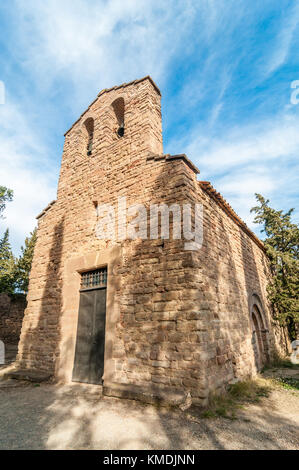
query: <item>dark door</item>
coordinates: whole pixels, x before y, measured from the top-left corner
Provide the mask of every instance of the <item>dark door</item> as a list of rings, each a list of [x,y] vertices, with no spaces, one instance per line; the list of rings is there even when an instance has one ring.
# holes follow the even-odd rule
[[[77,382],[81,382],[93,384],[101,384],[104,368],[105,325],[106,307],[106,288],[96,288],[94,289],[82,290],[80,293],[80,299],[76,345],[75,356],[72,380]]]

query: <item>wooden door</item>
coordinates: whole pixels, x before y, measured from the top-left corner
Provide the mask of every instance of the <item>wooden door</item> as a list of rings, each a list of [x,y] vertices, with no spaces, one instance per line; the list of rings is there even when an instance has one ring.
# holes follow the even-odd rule
[[[77,382],[81,382],[93,384],[101,384],[104,370],[105,329],[106,305],[106,287],[99,288],[88,288],[80,291],[80,299],[75,356],[72,380]]]

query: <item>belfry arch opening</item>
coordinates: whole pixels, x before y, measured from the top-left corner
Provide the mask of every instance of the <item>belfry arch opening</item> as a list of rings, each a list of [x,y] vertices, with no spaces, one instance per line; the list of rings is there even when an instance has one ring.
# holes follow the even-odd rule
[[[86,148],[86,152],[88,156],[92,155],[93,144],[94,130],[94,120],[93,118],[89,118],[84,122],[84,126],[86,131],[87,137]]]
[[[125,132],[124,117],[125,110],[125,106],[124,99],[121,97],[113,101],[112,105],[118,125],[117,134],[119,137],[123,137]]]

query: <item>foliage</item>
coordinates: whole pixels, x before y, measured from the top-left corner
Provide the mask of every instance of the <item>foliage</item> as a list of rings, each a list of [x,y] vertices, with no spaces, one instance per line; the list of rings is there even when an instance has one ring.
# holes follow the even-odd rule
[[[7,229],[4,234],[2,239],[0,241],[0,292],[4,292],[10,294],[14,293],[15,287],[16,263],[16,260],[12,253],[11,247],[9,241],[9,230]]]
[[[17,292],[28,292],[29,277],[35,244],[37,236],[36,229],[25,240],[25,246],[21,248],[21,255],[18,259],[13,256],[9,240],[9,230],[7,229],[4,234],[2,239],[0,239],[0,292],[4,292],[10,294]],[[0,218],[3,218],[3,212],[6,206],[6,203],[12,200],[13,196],[13,191],[3,186],[0,186]]]
[[[18,289],[23,292],[27,292],[29,283],[29,276],[31,268],[35,245],[37,237],[37,229],[30,233],[30,236],[25,238],[25,246],[21,248],[22,253],[17,262],[16,269],[16,285]]]
[[[299,389],[299,379],[298,379],[294,377],[280,377],[276,379],[276,382],[282,387],[288,390],[294,390],[298,391]]]
[[[3,218],[3,212],[6,206],[6,202],[12,201],[13,195],[13,191],[3,186],[0,186],[0,218]]]
[[[25,240],[25,247],[21,246],[22,255],[18,258],[14,257],[11,248],[9,240],[9,230],[7,229],[4,234],[2,239],[0,241],[0,292],[4,292],[8,294],[13,294],[17,292],[23,292],[27,293],[28,290],[29,278],[36,239],[36,228]]]
[[[273,305],[274,317],[279,321],[281,325],[287,326],[290,336],[294,339],[299,326],[299,226],[291,222],[292,209],[286,212],[275,210],[268,205],[269,201],[259,194],[256,194],[256,198],[259,204],[250,210],[256,214],[254,222],[263,225],[263,231],[266,235],[264,242],[267,253],[269,257],[273,276],[270,284],[268,288],[268,296]]]

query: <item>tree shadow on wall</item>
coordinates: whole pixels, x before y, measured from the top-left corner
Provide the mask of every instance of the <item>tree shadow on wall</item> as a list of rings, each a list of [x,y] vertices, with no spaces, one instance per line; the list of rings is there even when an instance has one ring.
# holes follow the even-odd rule
[[[25,367],[31,369],[36,369],[54,374],[56,365],[59,359],[59,346],[61,337],[60,332],[60,322],[62,303],[63,269],[61,260],[63,247],[64,231],[64,218],[54,226],[46,268],[40,279],[35,279],[31,282],[33,290],[37,284],[45,279],[45,283],[39,307],[35,307],[34,303],[40,300],[31,300],[27,308],[27,317],[23,323],[25,330],[22,334],[19,345],[19,352],[17,360],[17,364],[19,368]],[[39,269],[35,271],[38,273]]]
[[[232,254],[239,247],[232,242],[231,235],[213,203],[209,213],[204,214],[204,241],[202,249],[197,252],[182,252],[184,241],[166,240],[138,240],[125,243],[125,256],[119,270],[121,280],[117,295],[120,305],[120,318],[116,325],[115,343],[121,343],[124,353],[117,362],[119,377],[126,384],[143,387],[155,396],[160,389],[167,394],[174,390],[185,394],[190,390],[196,399],[205,401],[211,390],[223,391],[225,381],[233,380],[238,374],[241,366],[244,342],[250,325],[249,315],[244,319],[241,314],[248,305],[248,297],[240,279],[249,275],[244,261],[238,266]],[[140,404],[133,401],[99,398],[99,390],[77,385],[67,387],[41,386],[40,391],[46,390],[48,395],[39,402],[40,415],[32,410],[30,418],[36,437],[39,433],[37,448],[61,448],[150,449],[229,448],[214,421],[198,420],[197,411],[192,409],[185,413]],[[33,367],[54,372],[59,357],[60,319],[62,304],[62,273],[61,256],[63,247],[64,221],[60,221],[54,228],[49,258],[45,275],[46,282],[36,324],[26,330],[20,344],[20,351],[26,363]],[[164,165],[147,195],[147,209],[151,203],[191,202],[190,192],[183,165],[177,173],[170,162]],[[233,440],[243,440],[243,448],[254,446],[249,427],[241,423],[232,430]],[[255,423],[256,433],[263,433],[263,423]],[[31,393],[34,401],[38,400],[39,394],[37,390]],[[280,447],[272,436],[269,445]],[[142,187],[135,190],[142,195]],[[195,270],[199,277],[193,278]],[[247,276],[248,289],[251,284]],[[281,420],[281,424],[291,424]]]
[[[131,241],[131,254],[126,263],[126,291],[131,293],[129,310],[123,303],[120,322],[117,327],[119,337],[123,342],[125,353],[120,375],[125,376],[124,383],[144,387],[154,396],[157,392],[157,388],[171,394],[171,390],[190,392],[196,401],[206,400],[210,393],[223,393],[229,383],[252,376],[255,358],[252,343],[252,328],[249,307],[249,297],[255,291],[262,297],[259,274],[250,239],[237,227],[224,222],[226,216],[214,201],[208,201],[204,215],[204,241],[202,249],[195,253],[186,252],[182,254],[183,243],[179,241]],[[170,166],[166,164],[153,185],[148,203],[190,202],[189,188],[183,173],[172,175]],[[160,415],[165,434],[172,435],[173,429],[168,428]],[[184,446],[181,430],[176,429],[177,441]],[[197,290],[196,307],[189,296]],[[202,274],[197,281],[193,274],[197,270]]]
[[[251,327],[248,303],[249,290],[254,286],[256,291],[260,292],[258,273],[254,259],[249,268],[242,256],[245,244],[250,245],[250,240],[245,241],[236,226],[233,231],[223,220],[226,216],[217,206],[216,201],[206,204],[207,212],[204,216],[204,241],[202,249],[197,252],[184,252],[182,241],[166,240],[131,240],[125,264],[119,268],[124,276],[119,299],[121,307],[120,320],[116,327],[118,341],[122,342],[123,351],[118,362],[119,370],[118,378],[122,383],[138,387],[153,396],[159,395],[158,391],[164,392],[164,396],[175,391],[186,393],[191,390],[194,401],[205,401],[211,392],[224,392],[227,384],[251,375],[254,359],[251,341]],[[159,203],[190,202],[192,192],[183,168],[175,173],[171,165],[166,163],[154,183],[148,196],[147,204]],[[169,428],[169,422],[164,420],[161,411],[161,425],[166,435],[171,436],[176,435],[176,441],[182,449],[186,445],[181,428]],[[198,279],[193,278],[195,270],[199,273]],[[253,275],[253,283],[248,281]]]

